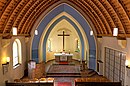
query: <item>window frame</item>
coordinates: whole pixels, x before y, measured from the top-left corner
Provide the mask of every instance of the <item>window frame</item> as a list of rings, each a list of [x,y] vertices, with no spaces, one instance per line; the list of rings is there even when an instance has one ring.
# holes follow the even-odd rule
[[[15,39],[13,43],[13,69],[17,68],[21,64],[21,58],[22,56],[21,57],[22,49],[21,49],[21,43],[19,39]],[[14,55],[15,54],[14,49],[15,47],[17,48],[17,52],[16,53],[18,54],[16,56]],[[15,60],[17,59],[17,62]],[[15,61],[15,62],[14,62]],[[16,63],[15,62],[16,62]],[[14,64],[15,63],[15,64]]]

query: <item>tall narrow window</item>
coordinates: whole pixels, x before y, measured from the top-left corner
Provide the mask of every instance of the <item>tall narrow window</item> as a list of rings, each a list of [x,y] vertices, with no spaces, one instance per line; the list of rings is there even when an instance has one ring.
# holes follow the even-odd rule
[[[80,50],[80,41],[78,39],[78,50]]]
[[[21,62],[21,43],[19,39],[15,39],[15,41],[13,43],[13,68],[16,68]]]
[[[48,39],[48,51],[51,52],[51,41],[52,40]]]
[[[76,48],[75,52],[80,52],[80,43],[79,39],[76,39]]]

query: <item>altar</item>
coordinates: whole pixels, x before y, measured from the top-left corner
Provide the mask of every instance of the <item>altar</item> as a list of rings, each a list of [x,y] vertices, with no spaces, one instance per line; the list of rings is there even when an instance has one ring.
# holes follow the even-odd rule
[[[56,53],[54,54],[55,58],[55,61],[58,62],[62,61],[67,62],[73,61],[72,60],[72,58],[73,54],[71,54],[65,53],[67,54],[63,53],[65,54],[61,53]]]

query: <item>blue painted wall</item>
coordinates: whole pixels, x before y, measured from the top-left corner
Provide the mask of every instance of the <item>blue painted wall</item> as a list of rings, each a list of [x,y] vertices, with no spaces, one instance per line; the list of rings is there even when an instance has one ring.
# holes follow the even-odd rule
[[[38,27],[39,34],[37,35],[39,36],[34,36],[32,46],[32,59],[37,61],[38,63],[38,48],[40,39],[43,31],[50,21],[54,18],[59,14],[63,12],[65,12],[69,14],[78,21],[78,22],[82,27],[84,31],[85,32],[88,39],[90,52],[90,63],[89,65],[91,69],[95,69],[96,67],[96,46],[95,42],[94,37],[89,35],[90,29],[89,25],[87,23],[83,17],[74,9],[66,4],[64,4],[60,5],[60,6],[56,8],[47,15],[42,21]],[[77,27],[75,23],[65,16],[62,17],[58,19],[52,24],[48,30],[44,39],[43,48],[43,60],[46,61],[46,42],[50,32],[55,25],[60,21],[58,20],[62,20],[63,18],[65,19],[72,24],[75,28],[81,40],[82,48],[82,58],[84,58],[84,48],[87,48],[85,47],[84,47],[84,43],[81,32],[80,31]]]

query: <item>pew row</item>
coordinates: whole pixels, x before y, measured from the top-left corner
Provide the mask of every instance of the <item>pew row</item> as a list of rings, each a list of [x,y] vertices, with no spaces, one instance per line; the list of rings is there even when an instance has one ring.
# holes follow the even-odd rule
[[[98,77],[94,78],[76,78],[75,81],[75,86],[121,86],[121,82],[112,82],[105,77]]]
[[[121,86],[121,82],[75,82],[75,86]]]

